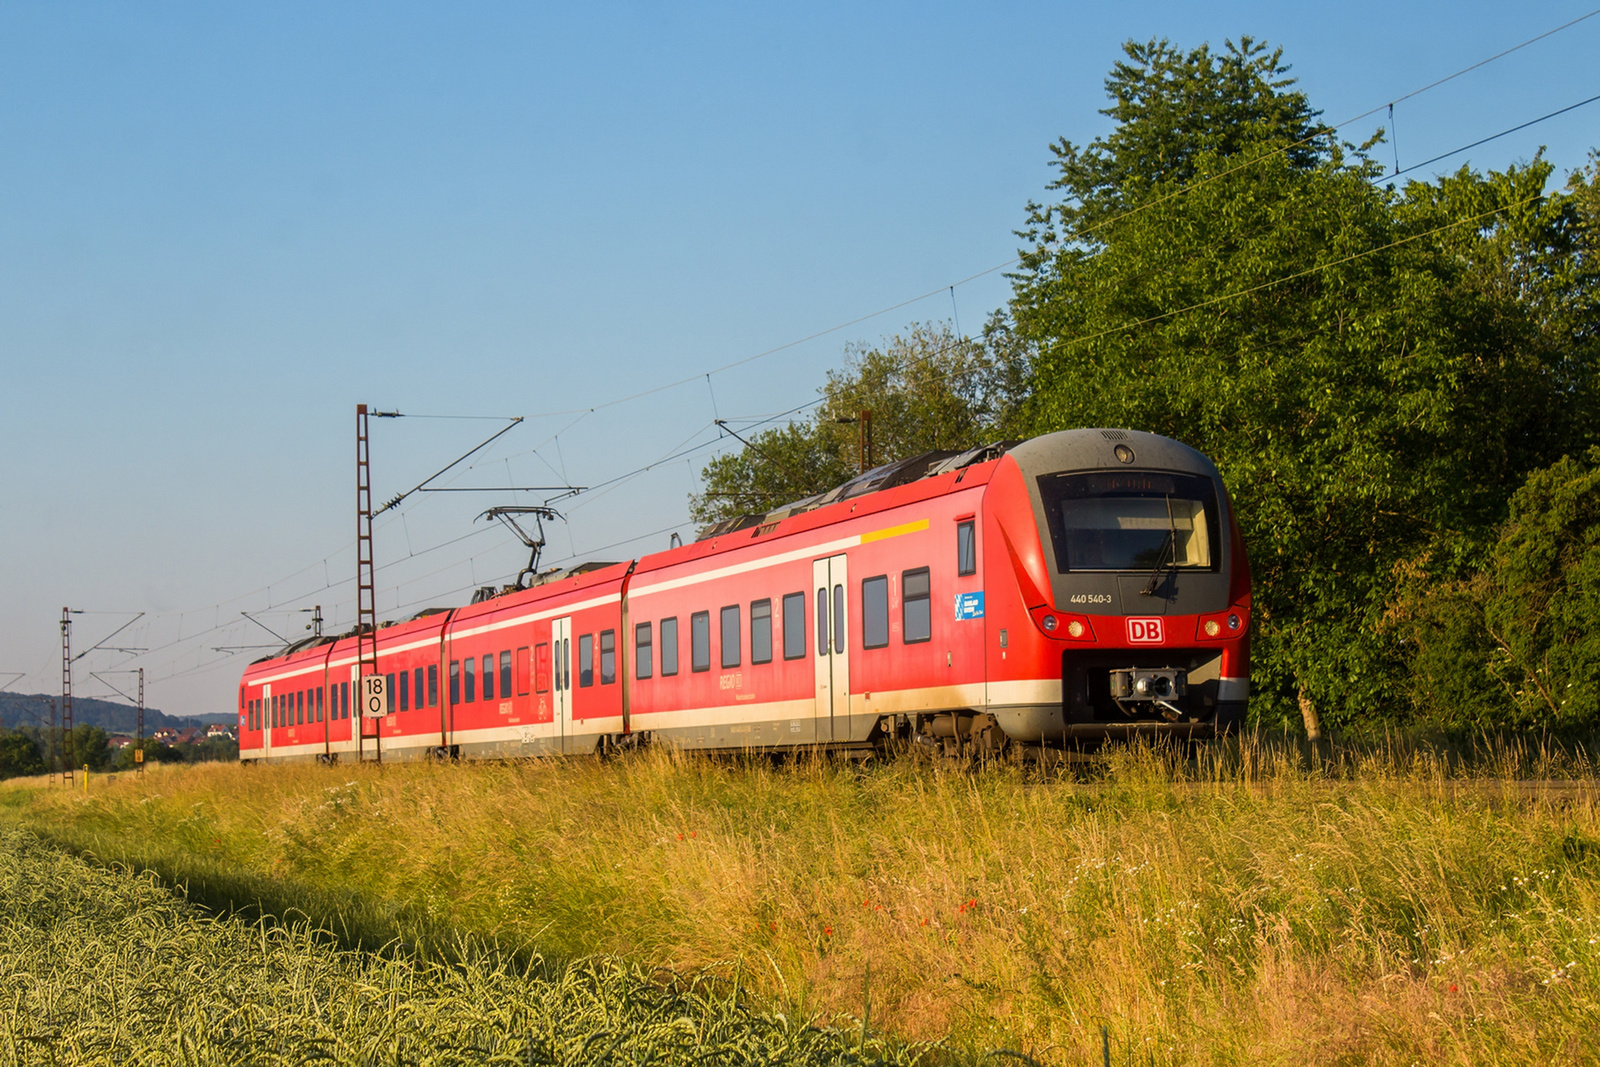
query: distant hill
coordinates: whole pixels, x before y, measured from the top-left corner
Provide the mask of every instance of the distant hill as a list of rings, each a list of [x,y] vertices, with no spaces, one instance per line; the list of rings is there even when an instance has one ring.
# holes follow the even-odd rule
[[[136,726],[137,710],[134,706],[93,698],[74,697],[74,722],[99,726],[109,733],[132,733]],[[23,725],[49,726],[52,705],[59,702],[59,695],[0,693],[0,724],[8,729]],[[229,713],[210,714],[195,716],[171,716],[147,706],[145,710],[145,732],[147,736],[159,729],[204,726],[214,723],[230,724],[236,722],[236,715]]]

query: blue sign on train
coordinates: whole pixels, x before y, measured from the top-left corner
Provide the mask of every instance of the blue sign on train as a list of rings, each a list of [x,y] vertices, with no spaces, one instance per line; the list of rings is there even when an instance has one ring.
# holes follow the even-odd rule
[[[957,594],[955,598],[955,616],[957,620],[979,619],[984,617],[985,611],[985,595],[983,591]]]

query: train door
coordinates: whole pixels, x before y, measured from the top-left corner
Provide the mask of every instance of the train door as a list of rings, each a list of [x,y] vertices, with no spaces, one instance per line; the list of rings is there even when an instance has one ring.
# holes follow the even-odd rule
[[[553,619],[551,643],[553,666],[553,700],[552,743],[558,752],[567,752],[567,737],[570,732],[569,723],[571,714],[572,684],[570,665],[570,645],[571,623],[570,616]]]
[[[262,687],[262,711],[261,726],[263,754],[263,758],[271,757],[272,741],[272,728],[276,723],[271,685],[267,684]]]
[[[846,557],[842,554],[813,561],[816,628],[816,738],[819,742],[847,740],[849,735],[849,658]]]

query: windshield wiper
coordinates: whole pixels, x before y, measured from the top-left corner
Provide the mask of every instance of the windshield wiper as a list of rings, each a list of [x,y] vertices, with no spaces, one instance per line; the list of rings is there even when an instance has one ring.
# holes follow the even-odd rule
[[[1150,575],[1148,583],[1141,592],[1141,596],[1150,596],[1154,595],[1163,578],[1165,565],[1164,561],[1175,545],[1175,532],[1170,530],[1165,536],[1157,556],[1156,563]]]
[[[1176,550],[1177,531],[1171,508],[1171,495],[1165,497],[1169,524],[1169,528],[1157,557],[1157,561],[1151,573],[1148,584],[1141,592],[1141,596],[1154,596],[1167,574],[1175,571],[1177,567]],[[1164,557],[1169,561],[1164,570],[1162,561]]]

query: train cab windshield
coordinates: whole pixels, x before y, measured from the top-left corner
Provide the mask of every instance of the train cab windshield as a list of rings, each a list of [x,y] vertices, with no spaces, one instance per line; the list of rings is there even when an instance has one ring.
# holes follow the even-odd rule
[[[1206,477],[1154,472],[1129,471],[1087,474],[1061,474],[1040,478],[1040,490],[1053,541],[1059,572],[1136,571],[1170,567],[1183,570],[1216,571],[1220,566],[1216,496],[1212,483]]]

